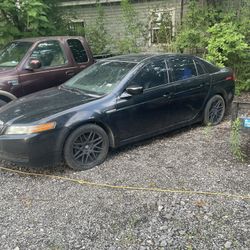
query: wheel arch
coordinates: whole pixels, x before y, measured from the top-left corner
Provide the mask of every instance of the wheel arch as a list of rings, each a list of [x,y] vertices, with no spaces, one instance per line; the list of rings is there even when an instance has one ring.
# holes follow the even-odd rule
[[[63,149],[68,138],[73,131],[80,127],[84,125],[90,124],[94,124],[99,126],[100,127],[107,133],[109,140],[110,147],[113,148],[116,146],[115,139],[114,135],[111,129],[105,124],[104,123],[97,120],[90,120],[88,121],[80,122],[76,124],[75,125],[70,127],[67,132],[63,139],[63,143],[61,148],[63,152]]]
[[[206,105],[207,103],[212,97],[216,95],[220,95],[224,100],[226,108],[228,107],[227,94],[225,90],[223,89],[217,89],[219,88],[214,89],[214,90],[210,96],[207,100]]]

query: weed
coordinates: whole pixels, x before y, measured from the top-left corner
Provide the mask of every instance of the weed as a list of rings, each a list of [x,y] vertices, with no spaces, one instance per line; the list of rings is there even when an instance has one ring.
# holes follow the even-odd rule
[[[232,127],[230,136],[230,140],[231,148],[233,154],[238,160],[243,161],[244,161],[245,157],[245,154],[242,152],[241,147],[241,136],[240,132],[241,122],[239,118],[237,118],[234,122],[233,120]]]

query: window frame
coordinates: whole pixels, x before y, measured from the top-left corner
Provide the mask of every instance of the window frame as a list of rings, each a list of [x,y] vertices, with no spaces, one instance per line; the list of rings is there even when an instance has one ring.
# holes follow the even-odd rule
[[[70,55],[71,53],[72,60],[73,60],[75,64],[80,65],[88,64],[90,61],[89,55],[87,50],[84,45],[84,43],[81,39],[75,38],[70,38],[66,40],[67,45],[69,49]],[[71,40],[75,40],[79,41],[83,48],[85,52],[87,57],[87,61],[85,62],[80,62],[82,63],[76,62],[76,61],[73,53],[70,47],[68,41]]]
[[[143,94],[146,93],[162,88],[163,86],[165,87],[170,84],[171,84],[170,79],[170,78],[167,65],[166,60],[165,58],[161,58],[163,59],[153,60],[148,62],[139,69],[128,82],[128,83],[127,87],[132,86],[131,83],[133,83],[134,78],[146,67],[152,63],[155,62],[164,62],[165,67],[166,71],[165,83],[161,84],[157,86],[155,86],[148,88],[143,88]]]
[[[202,62],[195,58],[193,58],[193,62],[194,62],[197,73],[197,77],[198,76],[209,74],[202,63]],[[197,66],[197,64],[199,64],[203,70],[204,73],[203,74],[199,74]]]
[[[183,58],[189,59],[193,62],[195,69],[197,75],[195,76],[190,77],[185,79],[175,80],[174,77],[174,69],[171,65],[171,64],[170,60],[173,59],[177,58],[173,56],[174,57],[169,57],[167,60],[168,70],[170,71],[171,81],[170,83],[174,83],[178,82],[185,81],[196,78],[200,76],[198,73],[196,65],[194,61],[194,58],[193,57],[185,56],[181,56],[181,58],[185,59]]]

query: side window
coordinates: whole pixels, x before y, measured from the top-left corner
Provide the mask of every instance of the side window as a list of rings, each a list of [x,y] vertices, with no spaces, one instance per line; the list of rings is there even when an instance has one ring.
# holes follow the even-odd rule
[[[58,41],[47,41],[39,43],[32,53],[31,56],[32,59],[39,59],[41,63],[42,67],[42,68],[47,67],[52,67],[59,66],[63,65],[67,63],[67,61],[60,45]]]
[[[202,60],[202,62],[205,67],[207,71],[207,72],[211,73],[215,73],[219,71],[220,71],[220,69],[214,65],[206,61]]]
[[[139,85],[144,87],[144,89],[147,89],[159,86],[167,83],[167,72],[166,65],[164,60],[159,61],[153,62],[152,62],[147,65],[141,69],[139,73],[135,76],[131,83],[131,84],[135,85]]]
[[[74,59],[76,63],[83,63],[88,61],[88,57],[84,48],[80,40],[76,39],[68,39],[67,42],[73,55]]]
[[[192,59],[185,57],[180,57],[176,58],[170,58],[169,60],[170,70],[172,71],[172,75],[173,81],[175,81],[184,80],[192,77],[197,76],[196,68]]]
[[[198,75],[201,75],[206,73],[200,63],[196,60],[195,59],[195,64],[197,69]]]

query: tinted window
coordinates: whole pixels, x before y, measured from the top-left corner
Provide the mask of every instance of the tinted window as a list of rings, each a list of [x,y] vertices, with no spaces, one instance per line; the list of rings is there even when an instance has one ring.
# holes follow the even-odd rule
[[[196,67],[199,75],[205,74],[205,72],[203,68],[199,62],[197,61],[195,61]]]
[[[141,69],[141,71],[137,74],[133,80],[132,79],[131,85],[138,85],[142,86],[146,89],[148,88],[152,88],[167,83],[167,72],[166,65],[164,60],[160,61],[154,62],[152,62],[147,65]]]
[[[84,48],[80,40],[76,39],[69,39],[67,42],[73,55],[74,59],[76,63],[83,63],[88,61],[88,57]]]
[[[220,69],[212,64],[204,60],[202,60],[202,62],[205,67],[207,71],[207,72],[212,73],[218,72]]]
[[[175,81],[184,80],[192,77],[197,76],[196,68],[192,59],[184,57],[179,57],[181,58],[170,58],[169,61],[170,69],[172,72],[173,81]]]
[[[63,52],[58,41],[47,41],[39,43],[32,53],[31,58],[38,59],[41,61],[42,67],[51,67],[63,65],[67,62]]]

